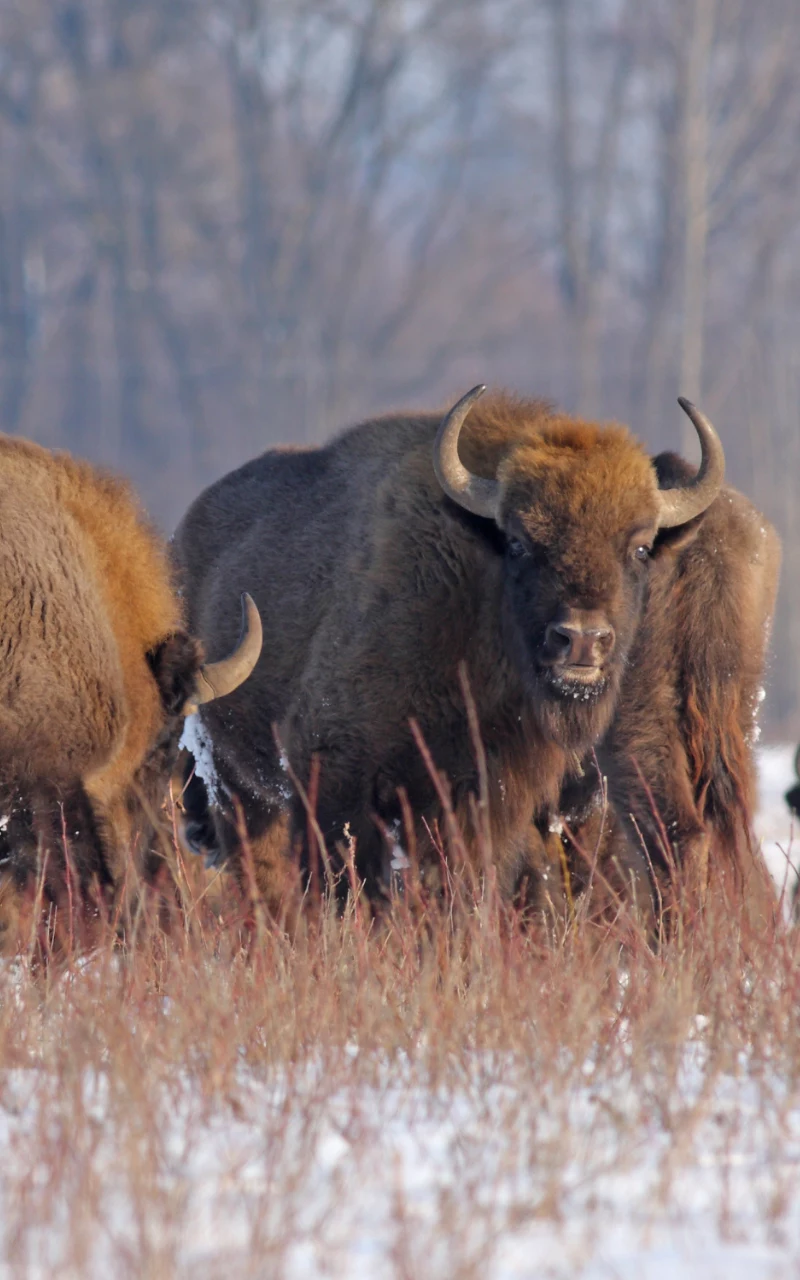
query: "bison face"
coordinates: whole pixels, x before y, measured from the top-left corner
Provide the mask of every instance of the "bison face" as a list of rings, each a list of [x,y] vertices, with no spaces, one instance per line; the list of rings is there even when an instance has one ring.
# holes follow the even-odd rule
[[[659,494],[652,467],[643,450],[620,428],[582,430],[566,423],[536,444],[518,449],[502,467],[504,493],[498,520],[506,535],[503,604],[503,625],[506,647],[550,732],[571,740],[569,706],[583,722],[591,705],[599,733],[606,726],[642,610],[648,571],[658,529]]]
[[[437,476],[447,496],[477,515],[493,519],[505,535],[503,629],[507,652],[532,696],[534,710],[545,732],[563,745],[577,749],[600,736],[610,719],[624,666],[641,616],[650,560],[697,523],[720,490],[724,475],[724,453],[712,425],[687,401],[679,401],[697,429],[703,452],[698,474],[673,488],[660,489],[655,469],[642,446],[622,426],[601,426],[554,415],[535,431],[520,431],[520,444],[504,457],[493,475],[471,473],[462,463],[458,446],[461,427],[483,388],[475,388],[448,413],[438,432],[433,459]],[[472,430],[477,435],[481,425],[473,420]]]

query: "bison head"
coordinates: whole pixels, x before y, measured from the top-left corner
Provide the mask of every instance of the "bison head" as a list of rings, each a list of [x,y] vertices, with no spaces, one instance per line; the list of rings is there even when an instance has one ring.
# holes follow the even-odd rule
[[[688,400],[679,401],[696,428],[703,449],[700,469],[682,488],[661,490],[651,459],[625,428],[587,423],[557,415],[543,416],[532,431],[525,426],[516,442],[499,453],[494,475],[475,474],[462,463],[458,438],[471,407],[484,390],[479,386],[458,402],[442,422],[434,449],[434,468],[445,494],[468,511],[494,521],[504,535],[503,628],[508,653],[532,697],[534,709],[545,732],[566,747],[600,736],[610,719],[622,672],[641,616],[650,565],[655,558],[689,537],[718,493],[724,477],[724,452],[712,425]]]
[[[260,655],[262,642],[262,626],[258,609],[248,593],[241,596],[242,624],[239,639],[233,651],[218,662],[204,662],[200,642],[182,630],[174,631],[146,656],[160,696],[161,722],[151,749],[140,770],[136,789],[150,798],[151,810],[165,779],[173,769],[185,718],[195,713],[200,705],[230,693],[246,680],[253,670]]]

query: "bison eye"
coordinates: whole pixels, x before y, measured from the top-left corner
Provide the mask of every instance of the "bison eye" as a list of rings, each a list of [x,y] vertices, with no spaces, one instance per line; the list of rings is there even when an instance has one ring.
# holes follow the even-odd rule
[[[634,553],[635,558],[640,561],[645,562],[649,559],[651,552],[651,548],[645,545],[640,545],[635,548]]]
[[[521,540],[516,538],[512,538],[508,540],[507,546],[509,555],[513,558],[519,558],[527,555],[527,549]]]

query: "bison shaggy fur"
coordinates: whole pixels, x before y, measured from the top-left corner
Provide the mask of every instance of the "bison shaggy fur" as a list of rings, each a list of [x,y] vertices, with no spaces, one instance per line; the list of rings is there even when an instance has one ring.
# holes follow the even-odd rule
[[[229,643],[231,604],[245,585],[255,596],[265,628],[261,659],[248,686],[200,713],[214,766],[210,815],[197,788],[187,827],[198,843],[241,866],[243,824],[262,893],[275,897],[288,835],[308,867],[311,851],[305,802],[287,780],[285,764],[305,788],[313,781],[315,813],[333,862],[354,841],[358,872],[373,894],[385,884],[392,845],[384,833],[400,828],[404,799],[414,816],[416,848],[435,862],[436,831],[447,846],[442,802],[420,750],[421,739],[449,783],[453,810],[471,858],[486,858],[476,800],[480,785],[462,680],[466,672],[486,759],[486,807],[491,854],[502,894],[512,897],[540,866],[542,838],[531,818],[557,809],[563,781],[610,726],[655,565],[693,537],[696,527],[661,527],[664,498],[652,460],[625,427],[575,420],[540,402],[494,395],[479,403],[462,424],[457,450],[478,505],[485,487],[498,495],[491,517],[468,509],[445,492],[432,459],[444,426],[439,415],[388,417],[352,427],[322,449],[268,452],[215,483],[196,500],[174,535],[174,553],[187,598],[189,627],[209,646]]]

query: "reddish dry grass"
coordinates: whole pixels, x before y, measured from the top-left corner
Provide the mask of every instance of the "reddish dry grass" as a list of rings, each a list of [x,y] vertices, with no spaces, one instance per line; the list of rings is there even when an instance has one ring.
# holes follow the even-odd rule
[[[685,908],[671,935],[654,950],[630,916],[595,924],[576,915],[559,927],[524,929],[503,911],[488,879],[450,871],[444,901],[427,901],[409,871],[404,894],[377,925],[356,898],[340,917],[322,900],[292,940],[220,879],[174,853],[177,902],[169,912],[154,893],[142,898],[123,947],[111,920],[95,923],[88,953],[76,919],[58,924],[58,957],[42,963],[40,937],[26,957],[0,970],[0,1130],[5,1137],[0,1189],[0,1235],[9,1275],[197,1276],[364,1275],[474,1277],[505,1273],[509,1248],[521,1241],[532,1268],[507,1274],[579,1275],[621,1209],[616,1178],[642,1220],[636,1163],[645,1160],[653,1217],[687,1214],[682,1187],[713,1139],[715,1176],[708,1218],[715,1239],[793,1237],[800,1046],[800,945],[794,928],[757,929],[713,894],[702,910]],[[763,1150],[748,1219],[734,1174],[756,1125]],[[432,1141],[437,1172],[422,1198],[414,1192],[417,1144]]]

